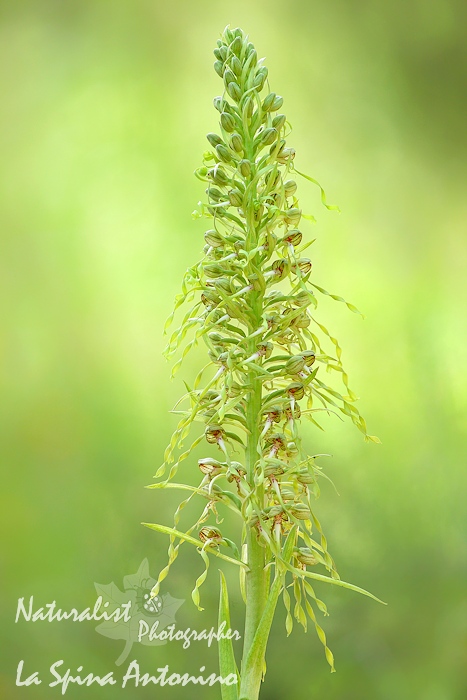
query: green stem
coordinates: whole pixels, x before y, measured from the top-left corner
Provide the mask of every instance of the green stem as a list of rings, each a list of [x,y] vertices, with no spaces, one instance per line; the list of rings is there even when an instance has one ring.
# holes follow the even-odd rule
[[[262,676],[264,657],[258,661],[255,659],[253,665],[247,661],[251,658],[250,652],[268,599],[269,589],[269,571],[265,571],[266,557],[265,548],[259,544],[255,528],[248,528],[247,539],[248,565],[249,569],[246,575],[246,605],[244,642],[242,662],[242,677],[249,678],[248,687],[242,681],[240,697],[255,700],[258,696]],[[250,487],[254,488],[254,468],[259,456],[258,449],[262,403],[262,381],[256,372],[250,371],[248,375],[248,383],[252,387],[249,395],[246,414],[247,426],[250,431],[247,440],[246,458],[247,476]],[[251,191],[244,209],[248,228],[247,243],[247,252],[256,248],[258,235],[254,217],[254,197]],[[252,311],[255,326],[250,330],[255,331],[261,326],[263,308],[263,293],[252,290],[249,294],[249,305]],[[254,178],[254,157],[252,145],[253,138],[252,134],[246,134],[246,154],[252,165],[251,179]],[[252,338],[249,343],[249,352],[254,354],[258,338]],[[261,503],[263,497],[262,486],[258,491],[258,499]]]
[[[282,582],[280,574],[276,573],[276,576],[271,586],[264,608],[262,616],[255,635],[254,643],[251,647],[242,670],[240,692],[240,700],[256,700],[259,696],[263,668],[267,644],[272,623],[279,596],[282,589]]]
[[[248,556],[248,562],[249,571],[246,575],[246,587],[247,595],[244,646],[244,659],[253,640],[263,609],[267,593],[267,579],[264,571],[265,561],[265,549],[258,543],[255,529],[249,528],[247,536]],[[253,486],[253,472],[255,463],[258,457],[257,446],[259,435],[259,416],[261,408],[261,384],[253,375],[250,379],[254,387],[248,404],[247,415],[248,426],[251,432],[248,437],[247,456],[248,480]]]

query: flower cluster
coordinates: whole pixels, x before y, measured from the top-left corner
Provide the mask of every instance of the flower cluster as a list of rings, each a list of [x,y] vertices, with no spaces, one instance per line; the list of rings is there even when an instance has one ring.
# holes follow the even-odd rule
[[[193,215],[211,220],[205,235],[204,259],[187,271],[174,310],[186,302],[191,306],[167,345],[168,358],[176,352],[189,333],[193,333],[174,369],[175,374],[188,351],[203,339],[210,359],[176,407],[181,418],[156,477],[168,476],[151,487],[181,488],[191,492],[176,511],[174,527],[162,529],[170,533],[169,563],[161,573],[153,595],[175,560],[182,542],[197,543],[193,533],[198,532],[198,548],[207,566],[192,594],[199,607],[199,586],[205,581],[210,553],[239,565],[243,587],[248,563],[248,533],[252,533],[263,549],[265,566],[276,566],[283,578],[282,594],[287,612],[286,627],[290,633],[294,617],[306,628],[308,614],[317,629],[331,667],[334,662],[323,631],[317,623],[313,606],[326,613],[325,605],[316,596],[309,579],[323,580],[357,590],[340,580],[311,500],[319,495],[319,480],[323,475],[315,455],[308,455],[300,436],[300,420],[307,419],[320,428],[317,418],[319,411],[341,413],[350,418],[367,440],[378,441],[367,433],[365,423],[354,404],[356,397],[349,387],[338,341],[315,316],[317,293],[330,294],[312,281],[313,263],[304,253],[314,241],[307,240],[300,226],[304,217],[296,196],[296,174],[303,176],[320,187],[323,204],[332,210],[319,183],[295,170],[295,150],[285,143],[290,126],[282,111],[283,97],[267,90],[268,70],[241,29],[227,29],[217,43],[214,68],[223,81],[224,93],[213,101],[219,116],[219,132],[206,135],[210,146],[196,175],[205,183],[206,199]],[[198,460],[202,481],[197,487],[172,482],[180,464],[202,442],[217,449],[214,455]],[[212,513],[216,517],[219,503],[233,511],[243,520],[243,534],[239,549],[215,527],[204,525]],[[197,495],[207,500],[198,521],[185,533],[177,529],[183,507]],[[345,390],[341,393],[323,379],[323,369],[340,375]],[[192,427],[202,421],[204,429],[187,450],[182,447]],[[293,614],[285,576],[290,575],[295,602]],[[293,533],[292,548],[285,557],[285,541]],[[331,295],[357,313],[357,309],[336,295]]]

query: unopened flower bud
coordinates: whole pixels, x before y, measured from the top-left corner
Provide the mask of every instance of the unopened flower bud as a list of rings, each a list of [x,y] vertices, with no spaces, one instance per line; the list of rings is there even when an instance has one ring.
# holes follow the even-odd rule
[[[233,56],[230,60],[230,66],[232,70],[237,77],[240,77],[242,73],[243,68],[241,63],[237,56]]]
[[[209,278],[215,278],[220,277],[225,274],[225,268],[218,263],[209,263],[204,266],[204,270],[206,274]]]
[[[274,118],[271,125],[279,131],[284,125],[286,121],[286,115],[282,114],[277,114]]]
[[[257,63],[257,54],[256,49],[255,49],[253,44],[250,42],[247,46],[247,53],[248,59],[250,60],[250,64],[253,68]]]
[[[220,120],[222,128],[226,131],[230,133],[234,131],[235,127],[235,121],[234,117],[230,114],[226,112],[222,112],[220,116]]]
[[[229,163],[233,160],[233,157],[231,153],[227,147],[221,143],[216,146],[216,151],[217,155],[222,162]]]
[[[301,355],[297,355],[290,358],[285,364],[285,373],[291,375],[295,375],[302,371],[305,365],[305,360]]]
[[[310,300],[309,296],[311,293],[304,290],[300,290],[293,298],[292,300],[293,304],[299,307],[305,307],[309,305],[310,304]]]
[[[264,468],[264,475],[267,477],[275,476],[279,476],[283,474],[285,470],[279,461],[273,460],[269,460],[269,461]]]
[[[299,314],[295,319],[294,318],[293,325],[297,328],[307,328],[310,324],[311,321],[310,318],[306,312]]]
[[[215,148],[218,144],[223,144],[223,140],[220,136],[216,134],[211,132],[212,133],[208,133],[206,137],[210,144]]]
[[[277,111],[283,104],[283,98],[279,95],[277,95],[274,100],[271,108],[270,111]]]
[[[231,28],[227,27],[226,28],[224,31],[224,37],[227,43],[230,44],[231,44],[235,37],[234,33],[229,29]]]
[[[286,392],[289,397],[298,400],[302,399],[304,397],[305,391],[304,385],[300,382],[293,382],[286,388]]]
[[[261,91],[267,78],[268,72],[268,67],[262,66],[257,72],[253,82],[253,87],[260,91]]]
[[[289,225],[293,226],[298,224],[301,218],[301,210],[294,207],[289,209],[285,213],[284,218],[284,222]]]
[[[290,507],[290,511],[292,515],[296,518],[300,520],[309,520],[311,517],[311,513],[309,508],[305,504],[301,503],[295,503]]]
[[[288,180],[284,183],[284,187],[285,195],[287,198],[292,196],[296,192],[297,188],[297,183],[293,180]]]
[[[267,128],[262,132],[260,137],[260,141],[262,145],[269,145],[273,143],[276,139],[278,134],[277,130],[274,128]]]
[[[208,335],[209,339],[213,342],[217,344],[221,344],[223,340],[223,337],[220,333],[216,332],[209,332]]]
[[[297,474],[297,479],[300,483],[305,484],[310,484],[314,482],[315,480],[314,476],[310,473],[307,467],[302,467],[300,470],[298,476]]]
[[[242,176],[245,178],[249,177],[251,172],[251,165],[249,161],[244,159],[240,161],[238,168]]]
[[[222,78],[223,76],[224,63],[222,61],[218,60],[214,62],[214,68],[217,74]]]
[[[237,189],[231,189],[228,194],[229,199],[231,204],[236,207],[241,207],[243,202],[243,198],[241,192]]]
[[[271,157],[274,153],[275,154],[277,159],[277,154],[280,154],[284,148],[286,143],[285,139],[280,139],[279,141],[274,143],[271,147],[269,152],[270,152]]]
[[[306,547],[295,547],[294,550],[294,557],[302,564],[312,566],[318,564],[318,561],[311,550]]]
[[[209,169],[208,176],[212,179],[214,183],[222,187],[228,184],[230,180],[224,169],[217,163],[216,166],[210,170]]]
[[[240,56],[243,45],[242,39],[238,36],[237,36],[232,43],[230,47],[232,51],[236,56]]]
[[[243,152],[243,142],[241,137],[238,133],[234,133],[231,138],[231,143],[230,141],[231,146],[236,152],[241,153]]]
[[[232,70],[228,67],[227,67],[225,71],[223,76],[226,87],[232,82],[236,82],[236,77]]]
[[[232,82],[228,84],[227,89],[226,87],[227,92],[232,99],[238,103],[240,101],[242,94],[241,90],[239,86],[236,82]]]
[[[266,112],[270,111],[276,97],[276,93],[272,92],[267,95],[262,104],[262,109],[265,113]]]
[[[213,307],[219,304],[221,300],[218,294],[213,291],[207,290],[201,294],[201,300],[203,304],[207,307]]]
[[[218,277],[214,279],[214,285],[216,289],[219,289],[229,295],[232,293],[232,289],[231,280],[226,277]],[[219,270],[221,270],[225,275],[225,269],[218,265]]]
[[[212,229],[205,232],[204,237],[207,244],[213,247],[220,247],[224,245],[224,240],[220,234],[216,230]]]
[[[250,95],[247,95],[246,99],[244,102],[242,109],[245,115],[248,119],[252,116],[254,108],[254,103]]]
[[[225,196],[218,188],[214,187],[210,187],[206,189],[206,192],[211,202],[217,203],[215,202],[225,201]]]
[[[222,97],[218,96],[214,98],[213,103],[216,110],[220,112],[224,111],[227,104],[225,100]]]

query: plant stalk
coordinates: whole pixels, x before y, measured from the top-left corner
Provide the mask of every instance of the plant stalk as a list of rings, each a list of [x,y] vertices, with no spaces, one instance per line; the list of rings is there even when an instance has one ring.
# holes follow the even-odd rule
[[[265,571],[266,555],[265,548],[259,544],[256,531],[248,526],[247,537],[247,562],[249,569],[246,575],[246,602],[244,644],[243,648],[240,697],[250,700],[254,700],[258,698],[263,671],[264,657],[254,663],[253,667],[247,662],[250,658],[250,651],[264,611],[269,592],[269,571]],[[251,388],[247,404],[246,418],[249,431],[247,438],[246,460],[247,478],[250,488],[254,488],[254,469],[259,456],[258,449],[262,400],[262,381],[254,371],[248,373],[248,382]],[[258,235],[254,215],[254,192],[250,192],[245,208],[248,231],[246,246],[248,252],[257,246]],[[261,326],[263,309],[263,293],[251,289],[248,299],[253,318],[252,333]],[[245,129],[246,155],[251,163],[252,169],[250,183],[254,176],[253,134],[249,133],[249,129]],[[256,348],[257,338],[251,338],[249,350],[252,354]],[[258,488],[258,499],[261,503],[264,499],[263,487]],[[243,682],[244,676],[248,683]],[[257,261],[255,256],[253,264]]]

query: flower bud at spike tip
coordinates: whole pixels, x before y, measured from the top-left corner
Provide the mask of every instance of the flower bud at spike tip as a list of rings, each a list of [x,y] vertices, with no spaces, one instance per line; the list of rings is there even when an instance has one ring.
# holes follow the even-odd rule
[[[227,92],[231,98],[237,102],[239,102],[241,98],[241,93],[242,95],[240,88],[238,84],[234,82],[230,82],[227,86]]]
[[[242,176],[246,178],[250,177],[251,170],[251,166],[249,161],[247,160],[241,160],[239,164],[239,170]]]
[[[241,138],[239,134],[233,134],[230,145],[235,151],[239,153],[243,152],[243,143]]]
[[[301,218],[301,210],[297,208],[291,208],[285,212],[284,220],[286,224],[292,225],[297,225]]]
[[[235,56],[233,56],[230,61],[230,65],[233,72],[236,76],[237,78],[241,76],[242,74],[242,65],[239,59]]]
[[[276,98],[276,94],[274,93],[270,93],[264,100],[262,104],[262,109],[265,113],[266,112],[270,111],[274,102]]]
[[[263,131],[261,135],[261,143],[264,145],[269,145],[273,143],[276,139],[278,134],[277,130],[274,128],[268,128]]]
[[[210,144],[215,148],[218,144],[222,144],[223,142],[222,138],[218,135],[214,133],[208,133],[206,137]]]
[[[235,120],[231,115],[226,112],[222,112],[221,115],[220,119],[222,128],[226,131],[230,133],[234,131],[235,129]]]
[[[218,163],[215,167],[208,172],[208,176],[211,178],[216,185],[224,186],[228,184],[230,180],[225,171]]]
[[[295,193],[297,189],[297,185],[295,181],[291,180],[287,180],[284,184],[284,189],[286,198],[293,196]]]
[[[223,77],[223,70],[224,66],[223,62],[218,60],[214,64],[214,68],[217,74],[221,77]]]
[[[241,207],[243,202],[242,194],[237,189],[233,189],[229,191],[229,199],[232,205],[236,207]]]
[[[227,88],[229,84],[233,82],[236,82],[236,77],[234,73],[228,68],[227,68],[224,73],[224,81]]]
[[[275,116],[272,122],[272,126],[278,130],[279,131],[285,124],[286,120],[286,116],[282,114],[280,114]]]
[[[232,154],[226,146],[222,144],[220,144],[216,146],[216,152],[219,158],[222,162],[229,163],[233,160],[233,156]]]
[[[230,48],[235,55],[239,57],[242,49],[242,41],[241,39],[238,35],[232,43]]]
[[[225,108],[226,103],[225,100],[221,97],[215,97],[213,101],[214,106],[217,111],[222,112]]]

